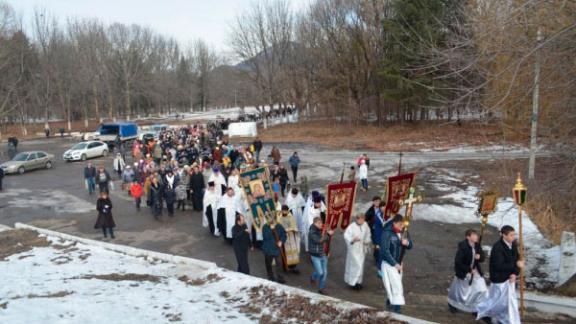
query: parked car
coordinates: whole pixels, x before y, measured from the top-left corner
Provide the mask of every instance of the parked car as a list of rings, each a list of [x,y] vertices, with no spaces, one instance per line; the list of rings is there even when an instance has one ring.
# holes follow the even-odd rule
[[[104,157],[108,155],[109,149],[107,144],[103,142],[99,141],[84,141],[76,144],[68,150],[63,154],[63,159],[67,161],[85,161],[86,159],[103,156]]]
[[[139,133],[138,137],[141,142],[145,143],[150,140],[159,138],[158,137],[158,133],[153,131],[144,131],[140,133]]]
[[[16,154],[12,160],[0,164],[0,168],[2,168],[5,174],[10,174],[17,173],[22,174],[28,171],[42,168],[51,169],[53,165],[54,155],[41,151],[30,151],[28,152],[23,152]]]

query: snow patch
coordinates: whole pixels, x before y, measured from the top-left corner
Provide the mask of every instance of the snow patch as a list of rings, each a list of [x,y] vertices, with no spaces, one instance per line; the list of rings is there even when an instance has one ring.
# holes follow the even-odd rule
[[[83,213],[95,211],[96,205],[61,190],[31,190],[21,188],[23,189],[10,189],[0,193],[0,198],[12,198],[7,200],[7,207],[20,208],[27,208],[34,207],[54,210],[58,213]]]

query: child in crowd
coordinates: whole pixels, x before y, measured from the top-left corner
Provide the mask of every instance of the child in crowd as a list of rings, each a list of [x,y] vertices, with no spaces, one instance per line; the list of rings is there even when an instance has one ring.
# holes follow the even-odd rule
[[[143,194],[143,188],[141,184],[135,179],[134,179],[131,185],[129,190],[130,194],[134,199],[137,211],[138,210],[139,212],[141,203],[141,198]]]
[[[177,185],[176,189],[177,209],[182,209],[183,212],[185,209],[186,201],[187,197],[186,186],[184,183],[181,183]]]

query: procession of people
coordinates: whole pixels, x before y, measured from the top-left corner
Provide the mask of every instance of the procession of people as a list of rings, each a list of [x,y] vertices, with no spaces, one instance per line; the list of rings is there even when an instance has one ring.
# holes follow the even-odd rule
[[[119,153],[115,157],[112,167],[122,184],[120,189],[133,198],[136,209],[140,213],[143,198],[153,218],[159,221],[166,217],[175,217],[178,212],[200,211],[202,215],[201,223],[213,237],[220,237],[232,246],[237,263],[237,272],[250,274],[250,250],[261,249],[268,280],[286,283],[286,273],[300,274],[299,263],[309,262],[314,270],[308,274],[312,287],[322,294],[329,294],[326,285],[329,269],[330,254],[326,247],[336,232],[327,225],[327,198],[319,191],[308,192],[306,180],[297,182],[302,158],[294,151],[285,162],[278,147],[272,147],[267,158],[262,152],[264,147],[260,138],[246,145],[234,145],[223,139],[222,132],[218,127],[195,125],[164,130],[156,138],[144,142],[136,140],[131,147],[131,163]],[[494,246],[490,255],[490,279],[492,283],[488,288],[481,265],[487,258],[478,241],[480,235],[473,229],[466,231],[464,240],[458,243],[454,264],[455,275],[448,294],[448,306],[451,312],[473,313],[480,320],[504,323],[519,323],[518,305],[515,298],[515,283],[524,263],[518,256],[513,227],[504,226],[501,231],[501,238]],[[400,212],[386,216],[386,204],[381,196],[374,196],[371,205],[365,213],[353,213],[349,224],[343,231],[346,254],[343,282],[353,290],[362,291],[366,269],[372,269],[381,279],[386,295],[384,303],[389,311],[400,313],[406,302],[403,285],[404,255],[415,246],[405,226],[408,216]],[[268,167],[275,208],[261,227],[257,227],[240,180],[240,173],[260,167]],[[113,188],[113,179],[105,167],[87,163],[84,172],[86,187],[90,194],[99,189],[97,228],[101,229],[104,237],[115,238],[109,191]],[[367,155],[362,155],[350,168],[346,180],[357,183],[361,191],[368,191],[368,173],[370,161]],[[366,255],[371,255],[369,263],[374,265],[366,267]],[[291,177],[285,167],[290,165]]]

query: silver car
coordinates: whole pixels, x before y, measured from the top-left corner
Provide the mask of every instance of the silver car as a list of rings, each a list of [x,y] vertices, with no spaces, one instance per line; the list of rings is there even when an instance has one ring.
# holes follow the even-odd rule
[[[23,152],[16,154],[12,160],[0,164],[0,168],[2,168],[5,174],[10,174],[17,173],[22,174],[26,172],[31,170],[44,168],[51,169],[53,165],[54,155],[41,151],[31,151],[27,152]]]

